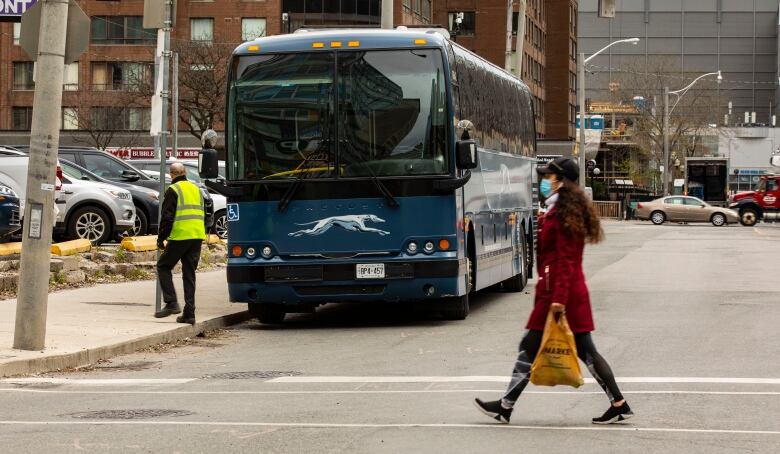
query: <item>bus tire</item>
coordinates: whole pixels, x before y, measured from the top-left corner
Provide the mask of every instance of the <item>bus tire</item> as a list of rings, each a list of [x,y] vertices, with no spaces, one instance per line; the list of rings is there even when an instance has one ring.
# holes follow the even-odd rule
[[[463,320],[468,316],[470,308],[469,305],[469,294],[467,293],[462,296],[449,299],[445,302],[445,306],[442,311],[443,318],[447,320]]]
[[[528,279],[528,273],[530,266],[529,267],[527,239],[524,233],[521,236],[521,273],[514,276],[502,282],[503,289],[508,292],[520,292],[524,290],[527,285]]]
[[[282,305],[273,305],[250,303],[248,305],[248,309],[251,315],[257,319],[261,324],[282,324],[287,313]]]

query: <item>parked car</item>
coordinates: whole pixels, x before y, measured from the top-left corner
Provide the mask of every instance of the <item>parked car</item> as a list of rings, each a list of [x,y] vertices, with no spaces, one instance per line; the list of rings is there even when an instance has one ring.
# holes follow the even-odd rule
[[[136,214],[131,193],[124,189],[104,183],[74,179],[64,176],[62,193],[57,202],[60,211],[56,219],[54,230],[55,235],[63,236],[69,239],[83,238],[99,245],[133,228]]]
[[[100,177],[82,167],[70,162],[62,159],[61,164],[63,170],[63,174],[71,180],[78,180],[98,182],[110,184],[125,189],[131,193],[135,209],[134,227],[127,233],[136,236],[145,235],[157,232],[158,227],[159,205],[159,192],[154,190],[128,183],[116,182],[112,182],[106,179]]]
[[[214,205],[214,222],[212,231],[223,239],[227,239],[227,200],[222,194],[213,193],[209,191]],[[183,164],[187,173],[187,179],[207,190],[204,182],[199,174],[197,161],[187,160],[171,160],[166,161],[168,170],[173,162],[179,162]],[[131,161],[135,167],[144,172],[153,172],[159,180],[159,170],[160,164],[159,160],[145,159],[137,159]],[[224,173],[224,161],[221,168]],[[165,178],[169,178],[168,174]]]
[[[0,180],[0,242],[4,242],[12,235],[21,229],[20,199],[14,190]]]
[[[698,198],[685,196],[671,196],[661,198],[648,202],[641,202],[637,204],[636,217],[641,220],[650,220],[653,224],[660,225],[667,221],[674,222],[709,222],[716,226],[722,226],[739,222],[739,214],[730,209],[710,205]]]
[[[159,182],[149,177],[127,162],[107,152],[95,148],[81,147],[60,147],[59,152],[59,157],[64,160],[67,160],[84,168],[100,177],[113,182],[129,183],[155,190],[159,190]]]
[[[29,163],[29,157],[26,153],[5,147],[7,148],[0,148],[0,179],[19,196],[20,215],[23,219],[26,200],[27,178]],[[54,196],[55,201],[59,198],[62,185],[62,170],[58,160],[56,170]],[[58,209],[55,203],[54,208],[54,216],[56,219]]]

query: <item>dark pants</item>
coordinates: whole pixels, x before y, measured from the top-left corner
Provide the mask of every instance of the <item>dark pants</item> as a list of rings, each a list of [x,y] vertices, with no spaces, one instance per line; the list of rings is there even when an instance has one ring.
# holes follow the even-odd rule
[[[194,316],[195,309],[196,272],[201,252],[202,240],[182,240],[180,241],[168,241],[165,249],[158,260],[157,265],[158,277],[165,303],[177,303],[177,297],[173,282],[172,271],[176,264],[181,260],[185,303],[183,315],[188,316]]]
[[[519,352],[508,388],[502,400],[502,404],[509,407],[513,406],[528,383],[530,376],[531,366],[541,345],[543,330],[529,330],[520,343]],[[578,356],[587,366],[591,374],[607,395],[612,402],[621,401],[623,397],[617,385],[612,371],[608,363],[597,351],[590,333],[575,333],[575,340]]]

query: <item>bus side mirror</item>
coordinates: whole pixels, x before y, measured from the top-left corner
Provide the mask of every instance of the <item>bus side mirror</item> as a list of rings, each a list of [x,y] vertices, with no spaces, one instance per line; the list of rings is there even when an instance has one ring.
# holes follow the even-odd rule
[[[780,167],[780,155],[773,155],[770,160],[770,164],[775,167]]]
[[[478,163],[478,159],[477,144],[475,140],[459,140],[456,145],[456,164],[459,169],[473,169],[477,167]]]
[[[198,159],[198,169],[200,177],[206,179],[215,179],[219,177],[218,170],[218,158],[217,151],[213,149],[204,149],[200,151]]]

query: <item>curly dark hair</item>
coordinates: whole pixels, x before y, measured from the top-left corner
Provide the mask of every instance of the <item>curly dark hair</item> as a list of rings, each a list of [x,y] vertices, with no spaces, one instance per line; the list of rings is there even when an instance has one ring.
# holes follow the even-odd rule
[[[594,206],[579,186],[575,183],[563,177],[561,187],[557,190],[558,195],[558,199],[555,205],[555,212],[563,227],[564,232],[584,240],[586,243],[595,244],[601,242],[604,238],[604,234],[598,214]]]

